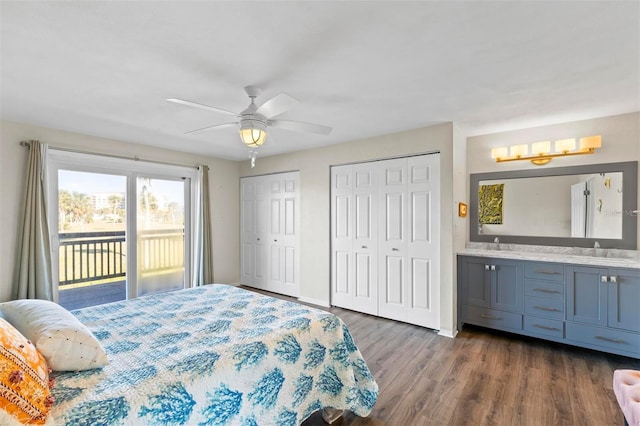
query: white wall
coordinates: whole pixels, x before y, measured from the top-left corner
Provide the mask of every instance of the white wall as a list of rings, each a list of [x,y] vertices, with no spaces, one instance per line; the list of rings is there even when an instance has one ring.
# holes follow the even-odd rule
[[[634,161],[640,160],[640,112],[626,114],[525,129],[471,137],[467,138],[467,166],[469,174],[489,172],[579,165]],[[602,135],[602,148],[598,149],[591,155],[582,155],[553,159],[547,166],[536,166],[527,161],[518,161],[503,163],[497,163],[491,159],[491,148],[547,140],[554,140],[577,137],[589,136],[592,135]],[[638,231],[638,246],[640,249],[640,225]],[[640,173],[638,185],[640,201]]]
[[[467,171],[467,140],[463,130],[454,124],[453,129],[453,205],[453,249],[451,254],[453,265],[452,287],[446,290],[453,292],[446,296],[451,298],[451,308],[453,311],[453,330],[457,324],[457,253],[464,248],[469,234],[469,217],[460,217],[458,214],[458,204],[461,202],[468,204],[468,183],[469,181]]]
[[[142,145],[106,139],[12,122],[2,121],[0,125],[0,198],[2,205],[0,209],[0,302],[10,298],[16,252],[19,222],[23,202],[24,180],[28,151],[19,145],[19,141],[35,139],[53,146],[71,148],[89,152],[116,155],[188,165],[206,164],[211,168],[209,176],[213,235],[214,281],[220,283],[235,283],[239,281],[239,178],[238,163],[211,157],[205,157]]]
[[[445,335],[453,332],[455,322],[454,281],[455,260],[453,223],[454,201],[454,166],[453,139],[454,127],[450,122],[436,126],[360,140],[322,148],[263,158],[258,158],[256,167],[251,169],[247,161],[241,163],[240,176],[247,176],[296,170],[300,170],[300,213],[301,219],[300,242],[301,300],[327,304],[330,300],[330,166],[413,154],[439,151],[441,155],[442,208],[441,259],[441,330]],[[464,189],[457,188],[457,193],[462,196]],[[460,177],[455,181],[460,184]]]

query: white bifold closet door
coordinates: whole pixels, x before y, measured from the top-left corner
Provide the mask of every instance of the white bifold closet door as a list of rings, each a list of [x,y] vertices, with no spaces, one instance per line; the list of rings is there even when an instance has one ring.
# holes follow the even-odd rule
[[[440,258],[439,254],[440,236],[440,188],[439,153],[412,157],[332,167],[332,305],[436,329],[440,329]]]
[[[377,191],[375,173],[369,163],[332,167],[332,194],[331,211],[332,221],[332,304],[374,315],[378,314],[377,254],[378,246],[377,235],[378,231],[377,218]]]
[[[291,172],[270,175],[241,178],[241,238],[242,242],[241,253],[241,284],[295,297],[299,297],[299,207],[299,172]]]

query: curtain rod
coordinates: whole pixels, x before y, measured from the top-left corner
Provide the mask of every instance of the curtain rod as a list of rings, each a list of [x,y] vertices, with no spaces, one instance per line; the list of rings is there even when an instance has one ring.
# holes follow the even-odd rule
[[[87,151],[80,150],[68,148],[58,147],[49,145],[49,149],[61,151],[68,152],[83,154],[103,156],[112,158],[128,160],[139,161],[164,165],[177,166],[181,167],[196,168],[196,169],[201,166],[207,167],[209,169],[211,168],[207,165],[203,164],[195,166],[176,163],[166,162],[154,160],[144,159],[137,156],[132,157],[122,156],[110,154],[104,154]],[[29,149],[30,147],[30,141],[22,141],[18,144]]]

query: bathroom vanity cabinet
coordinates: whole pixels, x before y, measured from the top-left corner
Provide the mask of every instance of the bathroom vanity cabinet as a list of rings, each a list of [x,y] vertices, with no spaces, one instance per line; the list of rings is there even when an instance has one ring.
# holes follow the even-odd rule
[[[460,255],[458,259],[458,329],[467,323],[636,358],[640,358],[640,269],[593,266],[574,264]]]

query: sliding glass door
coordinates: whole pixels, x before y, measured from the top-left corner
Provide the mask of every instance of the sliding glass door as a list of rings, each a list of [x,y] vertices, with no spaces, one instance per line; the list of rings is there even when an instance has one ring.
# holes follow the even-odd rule
[[[138,176],[136,180],[137,218],[137,275],[138,295],[142,295],[184,288],[185,268],[185,198],[186,192],[184,180],[153,179],[154,178]]]
[[[69,309],[74,309],[126,299],[127,254],[126,233],[126,176],[61,169],[58,173],[57,204],[58,278],[59,303]]]
[[[156,293],[185,288],[190,282],[190,240],[192,185],[196,172],[187,168],[135,163],[125,160],[111,160],[89,155],[70,153],[57,153],[49,162],[49,216],[58,227],[51,226],[52,256],[59,261],[54,263],[55,293],[59,303],[68,309],[76,309]],[[82,161],[77,161],[78,156],[85,157]]]

